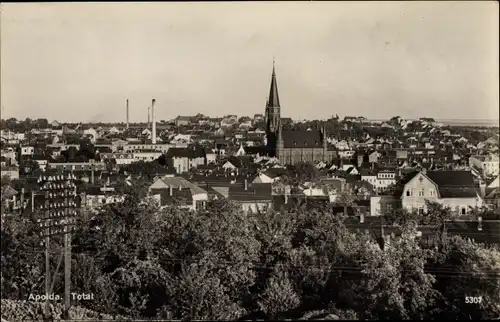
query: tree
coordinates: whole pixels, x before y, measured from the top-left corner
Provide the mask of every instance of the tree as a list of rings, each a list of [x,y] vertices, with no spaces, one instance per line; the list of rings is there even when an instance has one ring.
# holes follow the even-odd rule
[[[6,209],[6,203],[7,199],[6,194],[7,188],[10,187],[11,181],[11,177],[8,175],[2,175],[0,182],[1,187],[0,196],[0,208],[1,206],[0,214],[4,214],[4,213]]]
[[[424,319],[430,317],[430,309],[434,308],[434,304],[439,294],[433,288],[435,277],[423,270],[427,260],[433,256],[432,251],[421,249],[416,238],[416,227],[413,223],[403,227],[402,236],[395,239],[387,249],[381,249],[376,243],[370,243],[363,251],[361,263],[363,278],[354,288],[357,295],[355,303],[360,311],[362,307],[366,310],[361,318],[376,319]]]
[[[344,216],[348,216],[348,208],[356,205],[356,200],[354,196],[351,192],[350,190],[346,190],[337,194],[335,197],[335,201],[334,203],[339,206],[343,206],[344,208]]]
[[[234,320],[240,318],[246,312],[236,303],[234,303],[228,295],[228,290],[223,284],[221,279],[215,275],[211,274],[209,270],[203,265],[194,263],[185,267],[181,275],[173,285],[173,300],[170,304],[163,307],[159,314],[161,318],[179,317],[180,319],[193,320]]]
[[[289,279],[285,269],[277,267],[277,270],[269,280],[261,299],[258,304],[261,310],[271,319],[281,319],[286,317],[288,312],[297,308],[301,302],[300,298],[294,289],[292,284]]]
[[[413,221],[413,222],[417,222],[422,221],[422,217],[418,215],[415,211],[411,212],[404,209],[392,209],[394,210],[386,211],[383,215],[383,225],[403,226],[408,224]]]
[[[81,140],[79,149],[76,154],[76,156],[80,156],[78,155],[85,156],[86,160],[90,159],[94,159],[95,157],[95,146],[88,140]]]
[[[427,213],[420,219],[420,224],[425,225],[442,225],[446,220],[450,220],[453,216],[451,212],[450,208],[444,206],[436,202],[426,200]]]
[[[2,218],[1,233],[1,280],[2,298],[7,299],[27,299],[30,294],[36,294],[43,287],[44,271],[43,251],[40,245],[39,235],[37,233],[35,223],[18,216],[11,216]]]
[[[302,162],[295,165],[288,166],[289,176],[292,178],[296,177],[299,182],[316,182],[319,176],[319,171],[314,165],[314,164],[306,162]]]
[[[43,129],[47,128],[49,127],[49,123],[47,119],[43,118],[40,118],[35,121],[37,127]]]
[[[496,247],[490,247],[456,236],[451,237],[445,235],[440,248],[433,260],[432,270],[436,272],[436,290],[441,293],[442,297],[438,303],[438,309],[434,318],[445,319],[449,318],[458,319],[488,320],[498,318],[500,314],[500,250]],[[465,296],[474,297],[481,297],[480,303],[466,303]]]

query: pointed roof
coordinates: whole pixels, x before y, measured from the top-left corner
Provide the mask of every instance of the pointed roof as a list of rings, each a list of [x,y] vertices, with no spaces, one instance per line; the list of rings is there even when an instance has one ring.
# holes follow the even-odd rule
[[[273,61],[273,67],[271,83],[270,87],[270,91],[268,101],[268,107],[280,107],[278,91],[275,69],[274,60]]]

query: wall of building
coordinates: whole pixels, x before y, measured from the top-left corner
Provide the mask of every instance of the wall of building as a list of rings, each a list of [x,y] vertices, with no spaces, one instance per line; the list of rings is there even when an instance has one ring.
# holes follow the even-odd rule
[[[271,207],[273,202],[269,201],[263,201],[261,202],[242,202],[240,203],[243,211],[246,213],[250,213],[251,212],[255,213],[258,211],[265,211]]]
[[[6,169],[2,167],[1,174],[2,178],[4,176],[8,176],[12,179],[19,179],[19,171],[17,168],[13,169],[9,169],[9,168]]]
[[[303,162],[308,162],[321,161],[330,162],[336,155],[336,151],[326,151],[322,148],[283,148],[277,150],[277,157],[282,164],[295,164]]]
[[[442,198],[444,199],[440,199],[437,201],[445,207],[449,207],[452,211],[458,215],[459,214],[466,214],[470,212],[469,207],[480,207],[484,204],[480,198]]]
[[[141,150],[154,150],[160,152],[166,153],[171,146],[173,145],[169,144],[128,144],[123,146],[123,151],[126,152]]]
[[[402,207],[409,211],[420,209],[426,210],[426,204],[425,200],[427,200],[438,202],[438,187],[424,175],[418,174],[409,182],[405,186],[402,197]]]
[[[398,199],[391,196],[371,196],[370,201],[370,215],[373,216],[379,216],[383,215],[388,212],[399,208],[401,200]]]

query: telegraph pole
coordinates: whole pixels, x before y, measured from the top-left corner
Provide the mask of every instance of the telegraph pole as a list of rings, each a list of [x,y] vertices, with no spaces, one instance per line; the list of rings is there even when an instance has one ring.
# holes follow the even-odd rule
[[[50,311],[50,302],[54,285],[62,258],[64,256],[65,291],[64,298],[64,318],[69,318],[69,310],[71,303],[70,298],[71,264],[71,233],[74,226],[77,213],[77,198],[76,186],[74,183],[75,176],[71,173],[66,175],[40,176],[38,180],[44,199],[42,203],[36,207],[34,213],[35,219],[39,226],[41,236],[44,240],[45,248],[45,317],[51,320]],[[64,239],[64,244],[58,265],[51,277],[50,256],[50,239],[57,235],[63,235]]]

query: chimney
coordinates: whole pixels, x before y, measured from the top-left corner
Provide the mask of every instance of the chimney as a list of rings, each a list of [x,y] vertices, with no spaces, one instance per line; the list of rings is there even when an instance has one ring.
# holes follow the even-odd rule
[[[21,190],[20,201],[20,208],[21,212],[23,211],[24,207],[24,199],[25,189],[24,186]]]
[[[169,193],[171,197],[173,194],[173,188],[171,185],[169,188]]]
[[[245,179],[244,186],[245,191],[248,190],[248,183],[247,179]]]
[[[482,218],[480,215],[478,218],[478,231],[482,231]]]
[[[126,103],[126,128],[129,129],[129,101],[127,98]]]
[[[156,144],[156,129],[155,112],[155,99],[152,99],[151,113],[152,123],[152,144]]]
[[[151,108],[149,105],[148,110],[147,123],[147,127],[149,130],[150,122],[150,114]]]
[[[422,173],[425,174],[427,173],[427,170],[424,166],[422,169]]]
[[[35,193],[33,190],[31,193],[31,210],[33,214],[35,210],[34,200],[35,198]]]
[[[358,155],[357,160],[357,166],[360,167],[362,166],[363,162],[363,157],[362,155]]]

